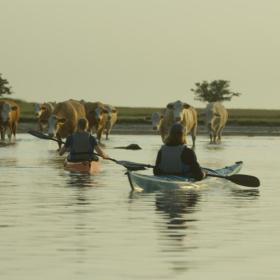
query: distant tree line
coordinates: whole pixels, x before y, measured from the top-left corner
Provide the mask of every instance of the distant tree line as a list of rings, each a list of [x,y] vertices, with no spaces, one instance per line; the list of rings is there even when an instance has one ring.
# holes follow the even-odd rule
[[[230,101],[231,100],[233,96],[240,96],[241,93],[235,92],[230,89],[230,81],[224,80],[215,80],[211,82],[204,81],[200,83],[199,82],[195,83],[196,87],[191,89],[191,90],[195,95],[195,100],[198,100],[204,102],[228,101]],[[12,94],[12,90],[7,79],[2,78],[2,74],[0,72],[0,97],[4,95],[10,95]]]

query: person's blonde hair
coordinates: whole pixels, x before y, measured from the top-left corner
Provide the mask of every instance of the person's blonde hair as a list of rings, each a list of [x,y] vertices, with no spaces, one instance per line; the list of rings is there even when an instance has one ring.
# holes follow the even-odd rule
[[[182,124],[177,123],[173,125],[170,130],[169,133],[168,137],[164,141],[166,145],[168,145],[173,146],[186,144],[186,140],[185,129]]]

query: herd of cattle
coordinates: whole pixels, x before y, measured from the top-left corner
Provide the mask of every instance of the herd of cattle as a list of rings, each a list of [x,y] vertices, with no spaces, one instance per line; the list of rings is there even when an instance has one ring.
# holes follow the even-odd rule
[[[177,101],[167,104],[166,108],[161,112],[154,112],[152,115],[152,124],[154,130],[158,130],[161,136],[163,142],[164,142],[172,125],[176,122],[180,122],[185,128],[186,135],[191,135],[192,139],[192,146],[195,147],[195,143],[197,131],[198,123],[198,115],[196,109],[190,105],[181,101]],[[210,143],[217,144],[221,142],[221,138],[222,132],[225,126],[228,119],[228,113],[226,109],[221,102],[213,102],[208,104],[203,114],[205,118],[205,123],[207,127],[210,139]]]
[[[99,102],[92,102],[78,101],[70,99],[66,101],[55,103],[48,102],[40,104],[35,104],[35,113],[38,123],[38,128],[42,133],[47,128],[48,135],[57,137],[57,139],[65,138],[76,130],[78,120],[81,118],[87,118],[89,125],[89,131],[96,134],[97,138],[100,142],[104,133],[107,140],[113,127],[117,120],[118,113],[115,107]],[[174,123],[179,122],[185,127],[186,134],[192,136],[192,145],[195,146],[198,122],[198,115],[196,109],[188,104],[178,100],[170,103],[160,112],[156,112],[152,114],[152,123],[153,129],[158,131],[164,144],[164,142],[170,128]],[[228,118],[228,113],[224,106],[219,102],[208,103],[205,112],[205,123],[208,129],[210,138],[210,143],[217,143],[221,142],[221,135]],[[12,136],[16,137],[16,132],[20,115],[20,106],[13,101],[5,99],[0,99],[0,120],[1,140],[5,140],[5,136],[6,132],[10,141]]]

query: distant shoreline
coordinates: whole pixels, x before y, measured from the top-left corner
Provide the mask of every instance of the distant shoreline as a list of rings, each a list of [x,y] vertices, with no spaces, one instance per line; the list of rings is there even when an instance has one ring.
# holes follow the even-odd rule
[[[280,126],[252,126],[228,125],[224,130],[223,135],[232,135],[253,136],[280,136]],[[152,126],[149,124],[135,124],[129,123],[131,124],[116,124],[111,133],[113,135],[127,135],[131,134],[142,135],[158,135],[157,131],[152,130]],[[18,128],[17,133],[27,133],[28,130],[37,130],[37,124],[28,122],[20,122]],[[198,126],[198,130],[197,135],[207,135],[207,131],[203,125]]]

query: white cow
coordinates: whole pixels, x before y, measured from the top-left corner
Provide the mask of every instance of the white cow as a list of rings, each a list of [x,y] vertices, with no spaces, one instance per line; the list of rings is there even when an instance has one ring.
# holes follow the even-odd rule
[[[224,128],[228,119],[228,113],[226,109],[221,102],[212,102],[207,104],[205,112],[205,116],[206,118],[205,123],[208,130],[209,135],[211,144],[216,144],[221,142],[221,135]]]
[[[158,112],[153,112],[151,116],[152,127],[154,131],[155,130],[159,131],[161,124],[162,119],[163,121],[163,114]]]
[[[192,139],[192,145],[193,149],[195,146],[195,142],[196,138],[198,121],[197,120],[197,113],[195,109],[190,105],[179,100],[168,104],[166,112],[167,118],[172,118],[172,121],[168,120],[168,124],[167,126],[170,130],[170,128],[173,124],[177,122],[182,124],[185,128],[186,135],[191,135]]]
[[[110,105],[106,104],[103,106],[105,107],[106,115],[107,115],[106,118],[105,128],[106,140],[110,139],[109,138],[109,135],[111,131],[117,120],[117,112],[116,108]]]
[[[191,134],[192,140],[192,146],[195,147],[195,143],[197,130],[197,112],[193,107],[188,104],[178,100],[178,101],[170,103],[167,106],[159,120],[158,121],[159,115],[155,115],[151,117],[153,118],[154,116],[155,124],[159,125],[157,126],[161,136],[163,143],[168,135],[169,131],[173,124],[178,122],[182,124],[185,128],[186,135]]]

